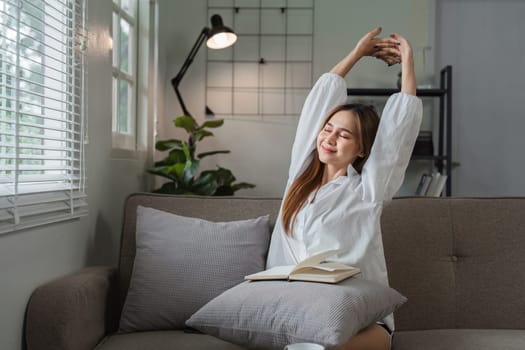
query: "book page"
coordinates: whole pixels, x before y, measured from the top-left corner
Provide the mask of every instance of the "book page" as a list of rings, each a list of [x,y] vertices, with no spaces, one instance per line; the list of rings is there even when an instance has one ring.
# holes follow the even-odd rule
[[[335,274],[344,272],[349,271],[360,271],[360,269],[356,267],[337,262],[325,262],[312,266],[306,266],[302,268],[298,269],[294,269],[290,274],[290,276],[294,276],[307,273],[311,274],[315,274],[317,273],[321,275],[324,274]]]
[[[329,250],[312,256],[304,260],[297,265],[295,267],[290,273],[292,273],[300,269],[307,267],[311,267],[319,264],[324,261],[329,257],[346,251],[346,249],[338,249],[334,250]]]
[[[288,266],[277,266],[270,269],[246,276],[245,277],[246,280],[270,279],[288,279],[289,275],[294,268],[293,264]]]
[[[315,265],[310,267],[318,270],[329,271],[334,271],[351,270],[356,268],[342,263],[336,262],[326,262]]]

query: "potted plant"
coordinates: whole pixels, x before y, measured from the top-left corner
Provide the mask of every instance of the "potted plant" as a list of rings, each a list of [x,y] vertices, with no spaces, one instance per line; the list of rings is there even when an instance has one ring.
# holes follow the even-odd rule
[[[227,150],[219,150],[200,153],[196,154],[197,143],[206,137],[213,136],[213,133],[205,128],[217,128],[223,125],[224,120],[217,120],[205,121],[200,127],[194,118],[187,115],[177,117],[174,121],[175,127],[184,129],[188,135],[187,141],[175,139],[157,141],[155,146],[156,150],[169,152],[167,156],[154,164],[155,165],[146,172],[163,177],[170,180],[152,192],[170,194],[187,194],[217,196],[233,195],[235,191],[245,188],[252,188],[256,186],[246,182],[234,183],[236,179],[230,170],[219,166],[214,170],[206,170],[197,175],[200,163],[203,158],[216,154],[231,152]]]

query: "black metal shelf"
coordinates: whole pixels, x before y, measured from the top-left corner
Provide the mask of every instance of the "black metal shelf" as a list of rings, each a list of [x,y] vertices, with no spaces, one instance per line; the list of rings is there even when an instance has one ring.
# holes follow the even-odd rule
[[[430,155],[412,155],[411,159],[416,160],[446,160],[446,156]]]
[[[438,140],[438,149],[436,154],[432,155],[413,155],[412,160],[426,160],[433,161],[437,169],[440,173],[445,170],[447,177],[445,192],[447,196],[451,196],[452,184],[451,172],[452,166],[452,127],[451,123],[452,117],[452,66],[446,66],[440,72],[440,87],[428,89],[416,89],[416,95],[422,97],[435,97],[439,98],[439,119]],[[358,88],[347,89],[348,96],[389,96],[400,91],[398,89]]]
[[[299,63],[307,63],[311,65],[312,61],[306,60],[267,60],[261,61],[260,57],[259,59],[251,60],[244,60],[222,59],[209,59],[208,62],[229,63],[255,63],[259,64],[276,63],[292,64]]]
[[[401,91],[398,89],[391,89],[373,88],[369,89],[365,88],[351,88],[347,90],[347,94],[353,96],[388,96]],[[442,96],[446,94],[446,89],[440,89],[437,88],[433,89],[416,89],[416,95],[422,97],[438,97]]]
[[[242,10],[269,10],[267,9],[279,10],[281,11],[282,9],[289,10],[312,10],[313,8],[314,7],[300,6],[301,7],[297,6],[298,7],[292,6],[284,6],[280,7],[276,6],[233,6],[235,7],[227,6],[222,6],[218,5],[216,6],[212,5],[208,7],[211,9],[216,9],[237,10],[235,9]]]
[[[262,35],[269,37],[311,37],[312,35],[313,34],[305,33],[288,33],[290,32],[284,33],[268,33],[263,32],[259,33],[236,33],[238,37],[258,37]]]
[[[209,86],[205,87],[208,89],[213,90],[236,91],[250,91],[257,90],[257,92],[274,91],[297,90],[307,90],[307,91],[311,90],[311,86],[307,87],[306,86],[302,87],[300,86],[296,87],[288,86],[263,87],[257,86],[239,86],[235,87],[215,86]]]

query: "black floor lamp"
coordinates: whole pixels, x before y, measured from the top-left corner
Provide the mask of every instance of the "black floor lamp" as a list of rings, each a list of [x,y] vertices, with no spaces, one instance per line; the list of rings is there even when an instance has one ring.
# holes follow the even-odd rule
[[[207,27],[203,28],[191,50],[181,68],[175,77],[171,81],[173,88],[185,115],[192,116],[187,109],[180,93],[178,87],[187,70],[191,64],[198,51],[206,38],[208,48],[215,49],[221,49],[226,48],[234,44],[237,40],[237,36],[233,31],[233,30],[223,25],[223,22],[221,16],[214,14],[211,18],[211,22],[212,26],[211,29]]]

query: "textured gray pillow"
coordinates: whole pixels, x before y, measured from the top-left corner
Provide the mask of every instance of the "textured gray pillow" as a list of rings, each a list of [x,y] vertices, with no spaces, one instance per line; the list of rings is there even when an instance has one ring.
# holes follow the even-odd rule
[[[258,349],[281,349],[289,343],[309,342],[320,344],[329,348],[339,346],[348,340],[360,330],[384,318],[405,302],[406,298],[393,289],[376,283],[358,278],[352,278],[337,284],[329,284],[304,282],[270,281],[245,282],[225,292],[211,301],[194,314],[185,324],[206,333],[236,344]]]
[[[120,321],[120,332],[127,332],[145,330],[183,329],[188,318],[203,305],[224,291],[242,282],[245,275],[263,270],[270,237],[269,217],[265,216],[248,220],[217,223],[199,219],[184,217],[150,208],[138,206],[137,213],[136,253],[130,285]]]

